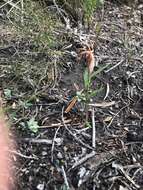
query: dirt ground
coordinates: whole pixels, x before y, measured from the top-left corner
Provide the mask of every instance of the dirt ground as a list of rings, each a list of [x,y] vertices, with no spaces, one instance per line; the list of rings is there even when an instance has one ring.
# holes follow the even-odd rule
[[[94,20],[90,30],[86,30],[82,28],[67,30],[63,26],[59,26],[56,32],[57,36],[66,36],[65,42],[57,48],[63,53],[58,57],[44,52],[36,52],[36,48],[31,39],[22,38],[18,38],[11,28],[10,30],[7,19],[4,16],[5,13],[1,11],[0,18],[0,79],[0,86],[3,93],[3,104],[6,109],[7,115],[11,123],[11,130],[14,135],[16,141],[15,150],[9,150],[14,164],[16,186],[14,190],[64,190],[68,189],[77,190],[130,190],[143,189],[143,19],[142,15],[143,9],[143,4],[136,5],[135,7],[130,7],[124,4],[119,5],[115,3],[106,2],[104,10],[96,12]],[[92,101],[93,106],[89,114],[89,120],[91,127],[84,127],[85,114],[80,103],[77,103],[70,113],[65,114],[64,110],[76,92],[74,85],[75,83],[82,89],[83,71],[86,66],[77,63],[76,56],[76,49],[81,44],[81,39],[86,40],[96,41],[94,52],[96,61],[95,71],[99,67],[109,65],[97,77],[94,82],[93,89],[102,86],[103,90]],[[38,123],[39,129],[36,133],[31,132],[24,124],[30,117],[34,117]],[[96,40],[95,27],[97,22],[100,23],[101,31]],[[47,62],[52,62],[54,66],[46,66]],[[95,140],[96,146],[93,146]],[[49,74],[49,69],[52,74]]]

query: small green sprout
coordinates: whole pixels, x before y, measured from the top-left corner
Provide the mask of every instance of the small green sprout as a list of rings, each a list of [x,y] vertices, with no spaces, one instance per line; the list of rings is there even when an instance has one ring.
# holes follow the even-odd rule
[[[12,91],[9,89],[4,89],[4,93],[5,97],[9,99],[10,98],[12,97]]]
[[[90,126],[86,124],[88,123],[89,124],[88,120],[89,104],[91,102],[92,98],[97,96],[98,93],[102,91],[103,88],[101,87],[94,90],[92,86],[93,82],[96,78],[98,74],[102,72],[107,66],[108,65],[101,67],[96,71],[91,74],[89,72],[87,68],[85,70],[83,74],[83,77],[84,89],[80,90],[82,91],[77,91],[76,95],[79,102],[83,103],[84,108],[86,113],[86,117],[85,124],[87,126]]]
[[[39,126],[37,120],[36,122],[34,117],[32,117],[27,123],[28,128],[32,131],[32,132],[37,133],[38,131]]]

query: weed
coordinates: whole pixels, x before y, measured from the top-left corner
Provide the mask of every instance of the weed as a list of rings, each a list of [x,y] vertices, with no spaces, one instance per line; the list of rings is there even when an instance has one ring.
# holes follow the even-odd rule
[[[9,89],[4,89],[4,94],[6,99],[7,98],[8,99],[12,97],[12,91]]]
[[[82,2],[84,13],[85,22],[90,23],[92,19],[93,14],[96,8],[97,8],[102,5],[103,5],[104,1],[105,0],[82,0]]]
[[[26,130],[24,129],[29,129],[31,132],[36,133],[38,132],[39,126],[37,120],[36,122],[34,117],[30,117],[32,118],[29,120],[25,123],[26,122],[21,122],[19,123],[20,127],[20,128]]]
[[[68,14],[70,18],[71,16],[74,20],[75,21],[79,21],[83,22],[84,20],[84,23],[89,24],[91,23],[93,16],[94,12],[96,9],[104,4],[104,0],[71,0],[73,1],[69,0],[57,0],[58,4],[61,5],[62,9],[64,9]]]
[[[21,9],[12,8],[14,9],[10,10],[8,15],[10,22],[11,20],[12,27],[15,27],[15,29],[19,34],[20,38],[26,38],[27,40],[30,39],[31,43],[32,41],[34,46],[36,51],[38,47],[38,51],[40,51],[44,49],[49,49],[54,46],[55,46],[56,39],[54,34],[53,33],[54,28],[59,24],[57,19],[50,13],[45,9],[41,7],[39,3],[34,1],[29,0],[25,0],[22,6],[22,7],[18,4],[20,8]]]
[[[33,104],[27,101],[23,101],[19,100],[19,106],[20,106],[25,109],[27,109],[31,107],[32,105]]]
[[[95,98],[96,96],[100,91],[101,93],[102,87],[98,88],[95,91],[92,87],[92,84],[95,79],[97,76],[97,75],[107,66],[103,67],[100,68],[96,71],[91,74],[89,73],[88,69],[85,69],[83,76],[84,85],[84,89],[82,91],[78,92],[77,93],[78,101],[82,102],[85,110],[86,116],[85,122],[87,125],[88,121],[88,116],[89,108],[89,104],[94,96]]]
[[[68,113],[74,106],[76,102],[76,101],[81,102],[84,109],[86,115],[85,124],[86,126],[90,126],[89,122],[88,121],[89,106],[90,101],[91,103],[92,98],[97,96],[98,93],[102,91],[102,87],[98,88],[95,91],[92,86],[92,85],[96,78],[98,74],[99,74],[109,65],[105,65],[105,66],[98,68],[98,70],[92,73],[93,74],[89,73],[89,71],[87,67],[84,72],[83,77],[84,88],[81,90],[76,92],[76,96],[73,98],[71,102],[68,106],[65,111],[65,113]]]
[[[36,122],[34,117],[32,117],[27,123],[27,127],[33,132],[35,133],[39,131],[38,130],[39,126],[37,120]]]

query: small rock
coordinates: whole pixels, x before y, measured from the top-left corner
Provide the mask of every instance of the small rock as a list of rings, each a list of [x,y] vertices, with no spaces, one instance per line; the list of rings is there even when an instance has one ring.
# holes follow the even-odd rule
[[[46,151],[42,151],[42,156],[46,156],[47,154],[47,152]]]
[[[44,183],[40,184],[37,185],[37,190],[44,190]]]
[[[63,157],[61,153],[62,152],[58,152],[57,157],[60,159],[64,158]]]
[[[129,189],[120,185],[119,190],[127,190]]]

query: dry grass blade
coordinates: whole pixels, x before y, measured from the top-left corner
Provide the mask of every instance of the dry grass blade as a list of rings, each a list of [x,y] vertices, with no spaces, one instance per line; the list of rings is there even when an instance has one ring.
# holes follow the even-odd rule
[[[86,51],[85,49],[80,49],[81,51],[79,54],[79,61],[84,58],[85,58],[85,59],[89,73],[91,74],[93,72],[95,65],[95,61],[93,49],[87,46],[87,47]]]
[[[92,109],[92,147],[95,148],[96,148],[96,132],[95,119],[95,112],[93,107]]]
[[[69,113],[76,103],[78,98],[76,97],[78,96],[75,96],[70,103],[67,108],[66,107],[65,113]]]
[[[136,184],[134,180],[126,173],[121,165],[113,163],[112,166],[113,167],[120,171],[121,171],[121,172],[129,182],[133,184],[135,188],[139,189],[141,187],[137,184]]]
[[[6,1],[8,0],[2,0],[5,2],[0,8],[1,8],[6,5],[8,4],[12,7],[17,8],[15,9],[21,10],[16,4],[18,3],[15,4],[11,1],[13,0]]]
[[[90,74],[94,71],[95,63],[95,59],[92,51],[91,51],[86,55],[87,61],[87,66]]]
[[[110,101],[112,102],[105,102],[97,103],[89,104],[90,106],[95,107],[104,108],[112,106],[116,104],[116,102],[114,101]]]
[[[96,153],[94,152],[96,151],[92,151],[91,153],[84,155],[86,156],[80,159],[76,162],[74,163],[71,169],[73,169],[84,163],[89,159],[95,156]]]
[[[124,62],[124,59],[123,59],[116,64],[104,72],[107,73],[114,69]]]
[[[29,138],[25,138],[21,140],[24,142],[27,142],[35,144],[42,144],[51,145],[53,142],[53,140],[47,139],[39,139]],[[59,146],[62,144],[63,140],[62,138],[56,138],[55,137],[54,142]]]

